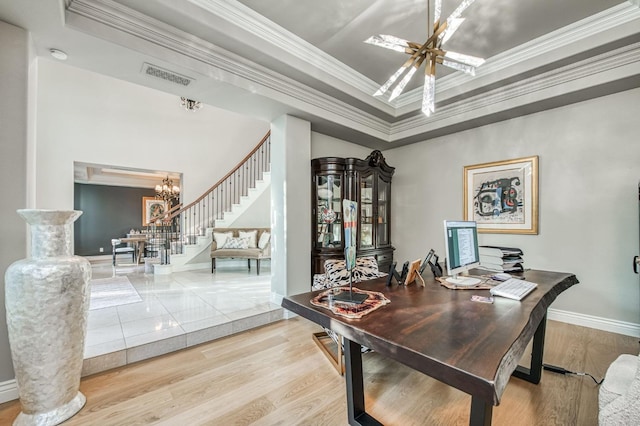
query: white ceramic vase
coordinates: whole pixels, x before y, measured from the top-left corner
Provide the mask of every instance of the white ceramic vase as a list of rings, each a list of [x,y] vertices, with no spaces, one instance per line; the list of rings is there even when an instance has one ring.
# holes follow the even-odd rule
[[[80,211],[32,210],[17,210],[30,226],[31,234],[31,257],[12,263],[5,273],[5,300],[9,340],[22,411],[14,421],[13,425],[56,425],[73,416],[84,406],[86,399],[79,391],[90,291],[91,266],[87,260],[71,254],[71,225],[81,215]]]

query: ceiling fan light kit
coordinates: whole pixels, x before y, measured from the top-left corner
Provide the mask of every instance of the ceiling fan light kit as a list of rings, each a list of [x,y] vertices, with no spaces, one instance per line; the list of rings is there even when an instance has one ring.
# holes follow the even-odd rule
[[[443,50],[442,46],[451,37],[465,20],[459,16],[476,0],[464,0],[444,22],[440,23],[442,0],[435,0],[433,26],[431,30],[431,20],[428,18],[428,39],[422,44],[411,42],[394,36],[379,34],[371,37],[364,42],[366,43],[411,55],[409,59],[375,92],[374,96],[381,96],[394,86],[389,98],[390,102],[399,96],[418,69],[425,63],[425,81],[423,89],[422,106],[422,112],[428,117],[435,112],[435,77],[436,63],[475,76],[475,69],[484,63],[484,59],[455,52]],[[429,16],[429,4],[427,4],[427,15]],[[398,83],[399,77],[404,76]]]

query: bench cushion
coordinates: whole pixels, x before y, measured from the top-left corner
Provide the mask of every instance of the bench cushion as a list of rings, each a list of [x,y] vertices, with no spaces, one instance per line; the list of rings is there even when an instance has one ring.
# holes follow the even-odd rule
[[[255,259],[262,258],[263,251],[257,248],[253,249],[246,248],[248,249],[218,249],[212,252],[211,255],[212,258],[227,258],[231,257],[240,258],[248,258]]]

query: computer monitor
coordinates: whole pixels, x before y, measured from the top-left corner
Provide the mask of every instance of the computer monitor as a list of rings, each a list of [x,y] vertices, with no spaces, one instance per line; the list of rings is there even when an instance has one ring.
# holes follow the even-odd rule
[[[462,273],[466,273],[469,269],[480,266],[477,232],[477,224],[473,221],[452,221],[444,220],[446,262],[448,273],[451,277],[446,278],[447,282],[457,285],[465,285],[469,286],[478,284],[481,280],[470,277],[458,276]]]

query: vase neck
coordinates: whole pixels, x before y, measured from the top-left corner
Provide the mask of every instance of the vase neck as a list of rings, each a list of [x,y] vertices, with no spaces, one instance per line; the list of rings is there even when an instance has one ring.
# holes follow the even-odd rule
[[[44,258],[58,256],[66,256],[71,255],[71,237],[70,226],[66,225],[39,225],[31,224],[31,252],[32,258]]]
[[[79,211],[49,210],[37,209],[18,209],[18,214],[23,217],[30,226],[31,234],[31,258],[42,258],[60,256],[67,256],[71,255],[71,247],[72,223],[83,213]]]

